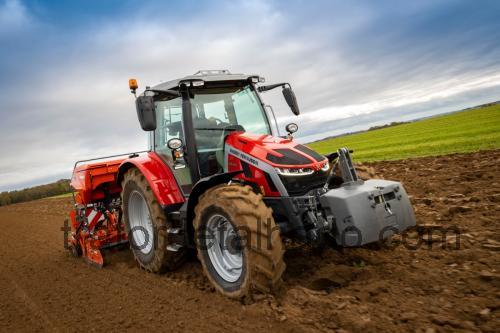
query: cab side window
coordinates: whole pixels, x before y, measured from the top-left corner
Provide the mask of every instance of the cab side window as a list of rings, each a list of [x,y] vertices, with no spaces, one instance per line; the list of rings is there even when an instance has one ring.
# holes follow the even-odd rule
[[[179,138],[184,141],[184,138],[182,122],[182,115],[181,98],[175,98],[169,100],[159,101],[155,102],[157,121],[157,128],[155,131],[155,151],[169,155],[170,155],[170,150],[167,146],[168,141],[173,138]]]
[[[173,159],[171,150],[167,146],[168,141],[173,138],[179,138],[185,143],[182,122],[182,103],[181,98],[175,98],[173,99],[155,101],[155,107],[157,119],[157,128],[154,135],[155,139],[154,150],[166,160],[169,165],[173,165]],[[174,175],[185,194],[191,192],[192,182],[189,168],[180,168],[182,169],[173,170]]]

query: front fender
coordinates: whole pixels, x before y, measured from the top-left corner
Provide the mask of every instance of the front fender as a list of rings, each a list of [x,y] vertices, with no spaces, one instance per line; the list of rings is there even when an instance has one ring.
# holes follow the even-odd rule
[[[160,205],[162,206],[166,206],[174,204],[184,203],[185,199],[179,186],[169,166],[163,162],[159,156],[154,152],[149,152],[145,155],[129,158],[123,161],[120,165],[117,180],[120,185],[125,173],[132,168],[136,168],[144,175]]]
[[[189,197],[186,212],[187,220],[192,221],[194,217],[194,210],[198,202],[200,196],[207,190],[215,186],[220,184],[227,183],[233,179],[237,175],[243,172],[241,169],[240,171],[236,171],[219,174],[213,175],[199,180],[194,186]]]

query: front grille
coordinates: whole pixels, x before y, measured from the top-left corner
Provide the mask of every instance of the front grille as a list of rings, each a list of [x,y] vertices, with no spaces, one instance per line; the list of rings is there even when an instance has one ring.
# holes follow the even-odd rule
[[[318,171],[310,175],[296,176],[284,176],[280,175],[280,178],[288,193],[291,196],[303,195],[310,191],[310,190],[324,186],[327,180],[328,172]]]

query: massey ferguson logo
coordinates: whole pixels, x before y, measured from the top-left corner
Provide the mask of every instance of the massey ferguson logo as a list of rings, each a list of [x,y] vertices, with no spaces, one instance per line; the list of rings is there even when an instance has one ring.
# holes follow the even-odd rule
[[[231,148],[230,147],[229,153],[235,156],[252,164],[256,166],[258,166],[258,161],[246,155],[241,153],[238,151]]]

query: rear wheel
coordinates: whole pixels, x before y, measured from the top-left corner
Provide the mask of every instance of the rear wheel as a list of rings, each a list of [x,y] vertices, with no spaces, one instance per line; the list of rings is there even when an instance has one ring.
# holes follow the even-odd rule
[[[271,209],[264,204],[262,196],[254,193],[249,186],[233,185],[220,185],[209,190],[202,195],[195,210],[194,228],[199,258],[206,276],[219,292],[229,297],[236,298],[244,297],[254,290],[269,292],[278,287],[281,282],[281,277],[286,267],[283,258],[284,249],[280,236],[279,229],[274,222]]]
[[[122,197],[123,217],[131,248],[135,258],[139,265],[148,271],[157,273],[162,271],[175,269],[182,261],[184,253],[181,249],[176,252],[166,250],[169,243],[167,230],[170,226],[147,181],[138,169],[133,168],[127,171],[122,182]]]

